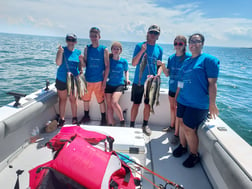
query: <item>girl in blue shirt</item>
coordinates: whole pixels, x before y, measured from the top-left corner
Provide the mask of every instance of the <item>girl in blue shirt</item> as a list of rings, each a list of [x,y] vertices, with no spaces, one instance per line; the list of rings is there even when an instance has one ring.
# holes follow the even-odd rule
[[[76,76],[82,72],[82,65],[84,64],[83,57],[80,50],[75,49],[75,46],[77,42],[77,38],[75,34],[67,34],[66,39],[67,46],[65,47],[60,46],[58,47],[58,51],[56,57],[56,64],[59,66],[57,72],[56,81],[56,85],[57,91],[59,98],[59,112],[60,118],[58,123],[58,127],[62,127],[64,125],[65,119],[64,120],[66,106],[67,96],[67,83],[66,85],[67,77],[67,72],[71,72],[74,76]],[[71,92],[69,99],[70,99],[72,114],[72,122],[73,124],[77,124],[78,120],[77,119],[77,100],[74,95],[73,96]]]
[[[115,112],[118,117],[119,117],[121,126],[125,126],[125,123],[123,115],[122,110],[118,102],[122,94],[124,89],[125,82],[126,80],[126,84],[130,84],[129,78],[128,67],[128,63],[126,59],[120,58],[120,55],[122,51],[122,47],[121,43],[117,42],[114,42],[111,47],[112,54],[111,52],[110,57],[110,70],[107,83],[105,90],[105,94],[107,106],[108,124],[109,125],[114,125],[113,113]],[[125,74],[125,78],[124,80],[124,76]]]
[[[185,36],[179,35],[174,40],[174,48],[176,52],[176,53],[172,55],[168,58],[168,63],[166,68],[164,63],[163,65],[162,63],[162,68],[165,75],[170,77],[169,82],[169,99],[170,105],[171,121],[171,125],[168,127],[163,129],[164,131],[169,132],[174,131],[175,128],[175,131],[174,136],[171,141],[172,144],[177,144],[179,141],[179,136],[178,138],[179,132],[179,126],[178,119],[176,119],[176,103],[175,96],[177,88],[178,80],[178,75],[179,71],[181,68],[185,59],[186,59],[191,56],[190,55],[189,53],[186,53],[186,49],[187,41]]]

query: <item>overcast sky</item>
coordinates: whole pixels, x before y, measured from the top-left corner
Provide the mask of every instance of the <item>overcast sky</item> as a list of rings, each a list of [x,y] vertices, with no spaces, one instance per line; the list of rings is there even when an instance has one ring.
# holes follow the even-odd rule
[[[57,0],[0,0],[0,32],[16,33],[57,36],[65,36],[66,33],[72,32],[76,33],[78,37],[84,38],[88,38],[88,31],[91,26],[96,26],[100,28],[102,37],[104,39],[124,41],[140,41],[144,40],[148,26],[155,23],[161,26],[161,32],[159,42],[171,44],[176,35],[181,34],[187,36],[195,32],[200,32],[204,34],[206,38],[206,45],[217,46],[227,46],[252,47],[252,21],[251,0],[228,0],[213,0],[209,1],[199,0]]]

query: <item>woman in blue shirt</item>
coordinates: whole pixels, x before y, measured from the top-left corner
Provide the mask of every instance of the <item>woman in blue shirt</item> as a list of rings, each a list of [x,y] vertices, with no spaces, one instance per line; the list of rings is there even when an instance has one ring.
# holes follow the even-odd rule
[[[67,96],[67,83],[66,85],[67,77],[67,72],[70,72],[75,76],[79,75],[82,70],[82,65],[84,64],[83,59],[83,57],[80,50],[75,49],[75,46],[77,42],[77,36],[74,34],[67,34],[66,36],[66,40],[67,46],[65,47],[60,46],[58,47],[58,51],[56,57],[56,64],[59,66],[57,72],[56,81],[56,85],[57,91],[59,98],[59,110],[60,118],[58,124],[59,127],[62,127],[64,125],[65,119],[64,120],[66,106]],[[70,99],[72,114],[72,122],[73,124],[77,124],[77,100],[74,95],[70,94],[69,101]]]
[[[126,81],[126,84],[130,84],[129,78],[128,67],[128,63],[126,59],[120,58],[120,55],[122,51],[122,47],[121,43],[117,42],[114,42],[111,47],[112,54],[111,52],[110,57],[110,70],[107,83],[105,90],[105,95],[106,99],[107,107],[108,125],[114,125],[113,112],[115,112],[118,117],[119,117],[121,126],[125,126],[125,123],[123,115],[122,110],[118,102],[123,92],[125,83]],[[125,80],[124,77],[124,73],[125,75]]]
[[[210,112],[210,117],[213,118],[218,115],[218,109],[216,105],[217,84],[217,80],[219,72],[219,60],[211,55],[201,52],[204,44],[204,35],[197,33],[190,36],[189,41],[189,48],[192,54],[192,57],[185,60],[179,74],[177,94],[178,94],[177,101],[177,116],[180,120],[181,123],[179,133],[180,140],[180,144],[173,152],[174,157],[180,157],[187,152],[187,144],[190,150],[190,155],[183,163],[184,167],[190,168],[199,162],[198,143],[197,128],[206,120],[208,112]]]
[[[174,48],[176,52],[176,53],[172,55],[168,58],[168,63],[166,68],[164,63],[163,65],[162,63],[162,68],[165,75],[170,77],[169,82],[169,98],[170,106],[171,120],[171,124],[169,127],[162,129],[167,132],[175,131],[174,135],[171,141],[172,144],[177,144],[179,141],[179,126],[178,119],[176,119],[176,103],[175,96],[177,88],[178,78],[178,73],[181,68],[183,64],[184,60],[190,57],[190,54],[186,53],[186,49],[187,41],[185,36],[179,35],[174,40]]]

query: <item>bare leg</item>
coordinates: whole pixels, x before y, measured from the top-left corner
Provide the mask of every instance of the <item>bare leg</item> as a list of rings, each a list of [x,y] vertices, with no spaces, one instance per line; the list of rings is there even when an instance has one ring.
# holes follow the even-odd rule
[[[105,95],[107,107],[107,117],[109,126],[111,123],[113,126],[114,122],[113,115],[113,110],[111,102],[112,104],[111,99],[112,101],[112,94],[110,93],[106,93]]]
[[[77,117],[77,100],[75,96],[71,94],[69,98],[71,104],[72,116],[73,117]]]
[[[179,119],[180,118],[176,117],[175,122],[175,131],[174,135],[179,136],[179,128],[180,126]]]
[[[64,91],[58,90],[57,93],[58,91],[59,101],[59,111],[60,117],[63,121],[64,120],[66,107],[67,95],[67,90],[62,90]]]
[[[131,120],[133,123],[136,119],[138,112],[140,104],[135,104],[133,103],[131,110]]]
[[[183,123],[183,128],[186,139],[187,142],[190,149],[190,152],[194,154],[197,154],[198,150],[198,137],[196,133],[196,130],[194,129],[189,128],[189,127],[184,124]]]
[[[89,111],[89,101],[84,101],[84,111]]]
[[[144,116],[143,114],[144,120],[148,121],[150,116],[150,105],[149,104],[145,104],[144,102]]]
[[[186,126],[184,126],[182,118],[178,118],[178,119],[180,126],[179,132],[180,144],[184,147],[186,147],[187,144],[185,135],[184,131],[184,127]]]
[[[104,101],[101,103],[100,104],[100,111],[101,113],[105,113],[105,109],[106,109]]]
[[[119,102],[119,100],[122,94],[122,92],[114,92],[112,96],[112,107],[116,114],[120,120],[121,121],[125,120],[124,119],[123,114],[121,107],[118,102]]]
[[[175,98],[170,96],[169,97],[170,106],[171,120],[171,127],[175,128],[173,127],[175,127],[176,113],[176,107]]]

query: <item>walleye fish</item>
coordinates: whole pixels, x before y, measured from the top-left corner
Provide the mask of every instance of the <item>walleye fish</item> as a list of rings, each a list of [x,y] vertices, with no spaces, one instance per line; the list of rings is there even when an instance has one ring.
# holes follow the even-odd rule
[[[77,88],[77,83],[75,78],[72,74],[72,79],[71,77],[72,81],[72,94],[76,99],[78,95]]]
[[[156,98],[156,106],[158,106],[160,104],[159,99],[160,90],[161,78],[159,77],[157,77],[157,85]]]
[[[75,79],[76,79],[77,89],[79,99],[83,99],[81,98],[83,97],[86,92],[87,94],[87,83],[83,74],[78,75]]]
[[[71,72],[67,72],[67,95],[70,96],[72,89],[72,73]]]
[[[149,93],[153,79],[153,77],[148,77],[146,81],[145,80],[144,89],[144,93],[145,99],[149,100]]]
[[[143,72],[147,64],[148,58],[147,54],[145,53],[142,58],[142,60],[140,64],[139,79],[138,85],[141,85],[141,81]]]
[[[157,78],[153,78],[150,89],[149,94],[149,98],[150,112],[154,113],[154,107],[153,109],[155,102],[156,98],[157,84]]]

